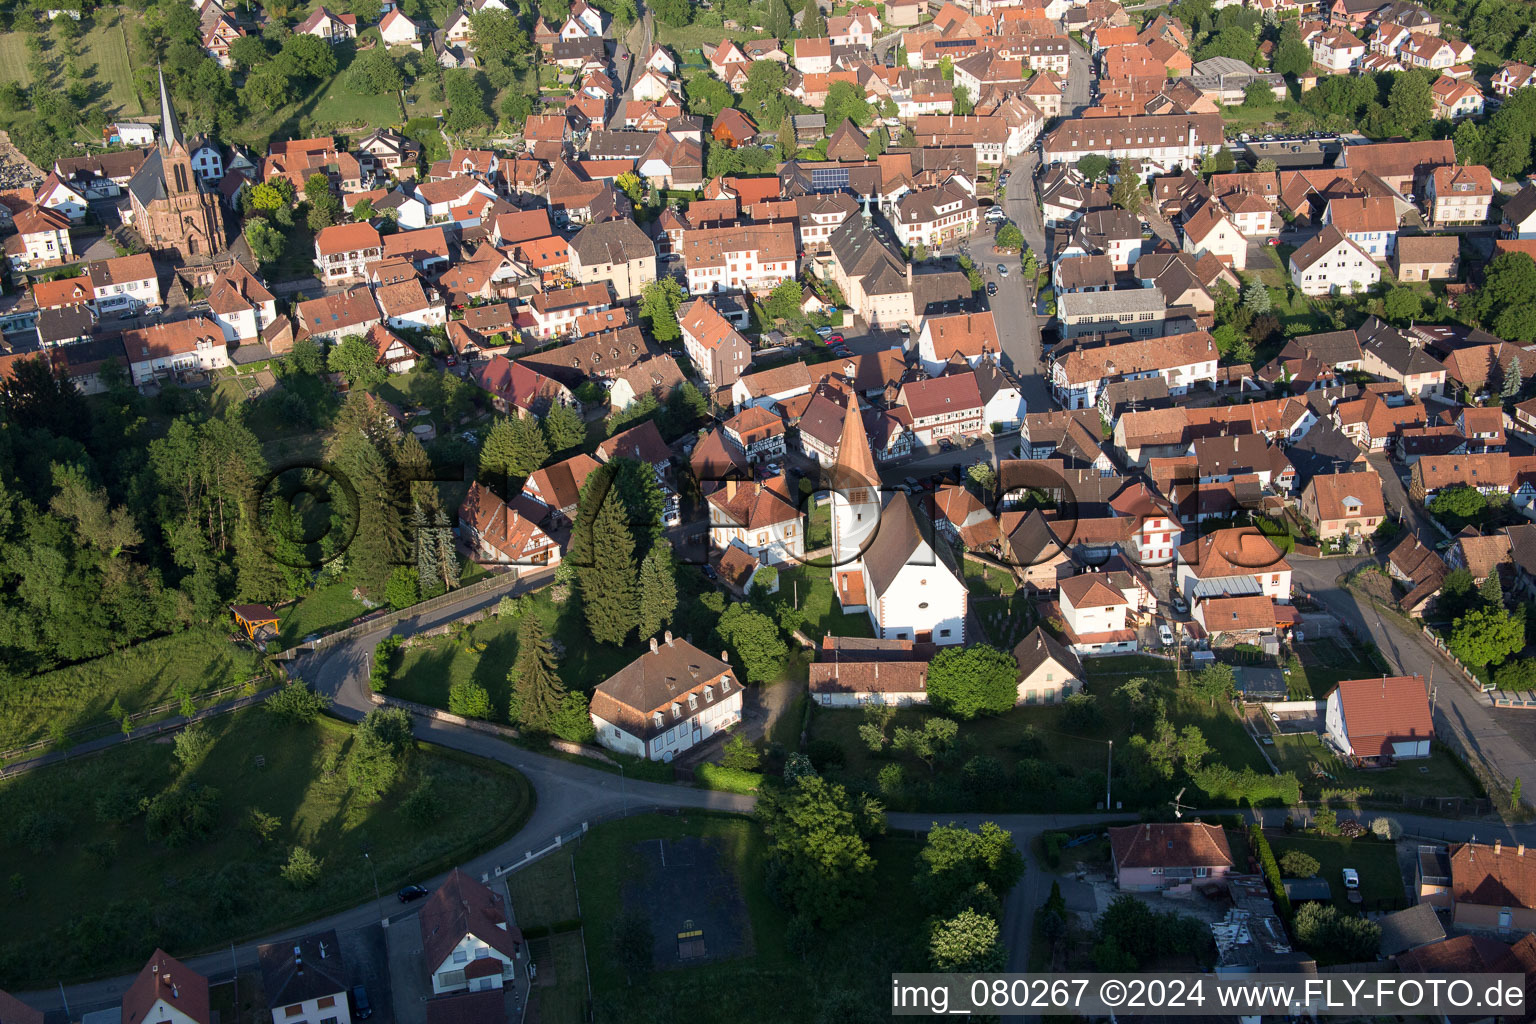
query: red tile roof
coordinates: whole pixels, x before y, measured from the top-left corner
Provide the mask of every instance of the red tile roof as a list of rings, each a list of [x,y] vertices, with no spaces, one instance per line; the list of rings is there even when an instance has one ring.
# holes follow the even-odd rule
[[[1423,675],[1340,681],[1337,687],[1349,741],[1356,757],[1389,756],[1392,752],[1392,743],[1412,738],[1421,739],[1432,737],[1434,731]]]
[[[1197,822],[1184,823],[1151,823],[1108,829],[1117,868],[1232,866],[1234,862],[1225,834],[1219,826]]]

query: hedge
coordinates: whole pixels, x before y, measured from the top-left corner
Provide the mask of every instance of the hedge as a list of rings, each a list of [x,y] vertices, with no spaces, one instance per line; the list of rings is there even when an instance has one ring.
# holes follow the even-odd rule
[[[1262,871],[1272,891],[1276,908],[1284,921],[1288,924],[1292,918],[1292,906],[1284,887],[1279,867],[1270,845],[1267,840],[1260,825],[1254,824],[1249,827],[1250,844],[1253,851],[1259,858]]]

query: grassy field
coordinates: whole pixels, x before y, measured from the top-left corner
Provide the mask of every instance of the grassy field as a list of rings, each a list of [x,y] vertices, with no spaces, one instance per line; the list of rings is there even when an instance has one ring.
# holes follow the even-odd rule
[[[107,712],[116,699],[129,714],[172,701],[175,689],[185,685],[193,696],[246,680],[260,673],[260,658],[248,647],[236,646],[223,631],[211,629],[189,631],[145,642],[101,658],[38,675],[11,680],[0,692],[0,749],[8,749],[49,737],[50,727],[68,732],[90,728],[109,732],[116,728]]]
[[[86,759],[27,773],[0,785],[0,821],[6,824],[6,842],[0,850],[0,875],[9,879],[9,895],[0,908],[0,972],[13,988],[40,987],[55,981],[117,973],[141,966],[144,950],[159,945],[180,955],[213,948],[365,902],[374,895],[368,852],[382,890],[420,880],[503,840],[521,827],[533,808],[533,795],[525,779],[507,767],[423,745],[415,752],[404,776],[377,802],[368,802],[346,780],[352,728],[328,719],[301,725],[255,708],[212,720],[207,751],[181,774],[170,742],[134,742]],[[139,801],[182,786],[215,791],[208,836],[171,847],[151,838]],[[321,876],[310,888],[296,889],[278,874],[294,846],[305,846],[320,862]],[[428,777],[434,792],[454,797],[435,801],[436,819],[427,825],[404,814],[403,801]],[[276,818],[275,831],[264,842],[247,825],[254,810]],[[35,956],[38,942],[54,950],[46,959]]]
[[[469,680],[485,688],[491,696],[494,720],[505,720],[510,690],[507,676],[517,656],[518,620],[503,622],[492,616],[467,628],[461,636],[440,636],[406,650],[387,690],[391,695],[446,709],[450,689],[454,682]],[[559,658],[559,675],[570,689],[588,690],[632,661],[645,649],[639,643],[620,648],[594,643],[587,631],[585,620],[576,600],[554,605],[546,590],[532,595],[531,614],[537,614],[564,653]]]
[[[814,566],[800,566],[793,568],[780,566],[780,594],[787,594],[794,600],[798,594],[798,608],[805,617],[805,633],[817,642],[825,635],[872,637],[872,627],[866,613],[844,613],[838,605],[828,569]]]
[[[369,610],[352,595],[353,585],[343,581],[320,587],[294,603],[276,610],[281,619],[280,638],[284,648],[291,647],[310,634],[328,632],[343,627]]]
[[[1399,909],[1405,898],[1404,887],[1394,844],[1368,838],[1353,840],[1341,837],[1287,836],[1271,831],[1268,837],[1277,861],[1289,850],[1299,850],[1315,858],[1321,866],[1317,876],[1329,882],[1334,903],[1342,909],[1353,907],[1346,898],[1341,869],[1348,867],[1356,869],[1360,876],[1364,909]]]
[[[815,708],[812,717],[809,752],[827,774],[878,792],[892,809],[1043,811],[1089,811],[1103,799],[1109,740],[1115,741],[1117,766],[1113,797],[1129,808],[1159,804],[1172,795],[1166,784],[1153,785],[1147,792],[1135,791],[1123,774],[1122,752],[1133,731],[1126,706],[1112,693],[1123,682],[1138,675],[1150,679],[1167,704],[1169,719],[1175,726],[1198,725],[1213,752],[1211,758],[1238,770],[1247,767],[1268,773],[1261,754],[1227,704],[1212,707],[1175,690],[1172,672],[1154,658],[1087,658],[1088,692],[1094,694],[1103,720],[1087,729],[1069,727],[1064,705],[1026,705],[1002,715],[960,723],[957,753],[931,769],[917,758],[891,750],[873,754],[857,734],[865,716],[860,710]],[[928,708],[898,710],[891,728],[914,728],[936,713]],[[999,764],[1002,778],[972,777],[966,765],[977,756]],[[900,765],[901,785],[881,785],[880,772],[891,765]],[[1038,772],[1048,774],[1051,785],[1042,785]],[[1137,722],[1137,732],[1146,729],[1147,721]]]
[[[97,22],[83,38],[81,46],[82,61],[87,65],[95,64],[95,83],[108,89],[107,100],[114,115],[118,117],[136,116],[147,112],[134,85],[133,72],[126,34],[128,28],[117,11],[99,13]]]
[[[519,928],[525,931],[567,923],[579,919],[572,869],[573,856],[562,849],[506,876],[507,885]]]
[[[671,48],[683,63],[693,63],[702,60],[698,52],[703,44],[716,45],[726,39],[740,42],[752,39],[765,37],[767,33],[754,33],[747,29],[727,30],[722,28],[691,25],[677,27],[667,26],[658,21],[655,24],[655,43]]]
[[[529,940],[530,950],[539,968],[539,977],[533,990],[537,1005],[537,1020],[550,1024],[585,1024],[587,1002],[586,961],[581,932],[570,931]]]
[[[30,54],[25,45],[26,35],[19,30],[0,34],[0,60],[7,69],[7,77],[24,87],[31,87],[32,79],[27,63]]]
[[[916,949],[923,916],[915,901],[876,898],[842,930],[814,936],[811,954],[803,960],[786,949],[787,913],[770,899],[764,876],[765,842],[758,826],[746,819],[698,815],[673,817],[650,815],[597,826],[582,841],[575,860],[589,954],[596,1021],[633,1021],[633,1003],[641,994],[655,1017],[696,1015],[701,991],[710,993],[709,1018],[746,1024],[859,1018],[817,1012],[834,998],[842,1005],[875,1005],[888,995],[888,978],[891,971],[921,968],[921,957]],[[749,917],[755,955],[749,960],[726,961],[654,973],[631,989],[607,944],[622,903],[622,886],[637,879],[636,843],[661,838],[670,839],[703,835],[721,846],[740,886]],[[891,893],[911,883],[919,844],[909,839],[881,838],[871,844],[876,863],[874,893]]]

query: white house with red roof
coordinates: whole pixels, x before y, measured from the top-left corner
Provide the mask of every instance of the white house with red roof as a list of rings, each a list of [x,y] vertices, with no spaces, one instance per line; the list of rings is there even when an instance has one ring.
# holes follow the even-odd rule
[[[1326,697],[1325,738],[1339,753],[1361,766],[1384,766],[1394,761],[1429,757],[1434,731],[1426,684],[1423,675],[1414,675],[1341,681]]]
[[[1176,573],[1177,591],[1193,603],[1196,598],[1225,595],[1265,594],[1278,603],[1290,603],[1292,569],[1282,553],[1269,538],[1252,528],[1234,528],[1217,531],[1179,546]]]
[[[368,221],[330,225],[315,235],[315,261],[325,282],[336,283],[360,281],[364,278],[367,264],[379,259],[382,253],[382,242],[378,232]]]
[[[72,259],[73,253],[69,231],[69,219],[63,212],[33,205],[14,215],[13,224],[17,232],[4,240],[4,251],[13,269],[22,270],[59,264]]]
[[[397,8],[386,14],[379,24],[380,35],[387,46],[407,46],[416,50],[422,50],[421,32],[418,25]]]
[[[512,979],[520,963],[526,968],[527,951],[520,930],[511,924],[504,894],[494,892],[456,867],[424,902],[418,919],[421,932],[421,957],[430,974],[433,995],[468,990],[502,989],[504,982]]]
[[[979,435],[985,427],[984,408],[974,373],[964,372],[905,383],[899,391],[898,404],[907,409],[912,419],[911,428],[918,442],[925,445],[932,445],[942,439]]]
[[[678,318],[685,350],[689,357],[711,388],[725,387],[737,381],[752,359],[751,344],[706,300],[698,298]]]
[[[37,191],[35,201],[38,206],[52,209],[64,214],[72,224],[79,224],[83,221],[88,209],[88,201],[84,193],[71,185],[60,180],[56,174],[49,174]]]
[[[211,1024],[213,1017],[210,1006],[209,985],[207,979],[158,947],[122,997],[121,1024]]]
[[[1180,544],[1181,527],[1176,510],[1169,501],[1143,481],[1136,481],[1111,500],[1110,507],[1115,515],[1133,517],[1139,521],[1132,539],[1136,546],[1136,560],[1143,565],[1163,565],[1172,561]]]
[[[1131,599],[1112,584],[1107,574],[1089,573],[1063,580],[1059,587],[1059,604],[1068,644],[1076,655],[1084,656],[1133,652],[1138,649],[1137,633],[1130,617]]]
[[[924,369],[931,375],[939,375],[952,356],[959,353],[973,368],[987,355],[997,356],[1001,351],[998,329],[992,311],[964,313],[926,318],[914,344]]]

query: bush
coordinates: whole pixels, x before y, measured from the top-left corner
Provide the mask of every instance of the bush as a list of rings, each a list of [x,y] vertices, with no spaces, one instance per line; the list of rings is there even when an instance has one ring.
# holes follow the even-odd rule
[[[842,767],[845,763],[845,751],[836,743],[829,740],[814,740],[809,743],[807,753],[813,763],[820,770],[824,771],[830,767]]]
[[[705,762],[697,767],[695,777],[699,784],[707,789],[746,794],[756,793],[761,786],[764,776],[759,772],[717,765]]]
[[[283,686],[268,697],[264,705],[266,711],[302,722],[312,722],[333,703],[329,697],[314,693],[304,682],[296,680]]]
[[[319,879],[321,872],[321,864],[310,851],[300,845],[292,848],[289,859],[280,870],[281,877],[296,889],[302,890],[312,887]]]
[[[746,743],[745,738],[738,734],[732,737],[725,743],[721,766],[728,769],[752,772],[758,768],[761,755],[754,747]]]
[[[375,692],[381,692],[386,689],[392,669],[393,658],[402,645],[404,638],[398,635],[391,634],[377,644],[375,648],[369,677],[370,687]]]
[[[1403,830],[1399,822],[1392,818],[1381,816],[1372,820],[1370,824],[1371,832],[1380,839],[1395,841],[1401,837]]]
[[[464,680],[452,684],[449,694],[448,707],[450,713],[466,718],[488,720],[491,716],[491,708],[489,695],[486,689],[472,682]]]
[[[401,812],[411,824],[419,828],[427,828],[434,824],[441,816],[441,806],[435,791],[436,785],[434,777],[430,775],[423,775],[415,789],[411,793],[401,804]]]
[[[146,805],[146,829],[149,839],[174,848],[211,835],[218,819],[218,791],[211,787],[190,784],[163,791]]]
[[[1284,853],[1279,860],[1279,864],[1285,876],[1293,878],[1310,878],[1316,876],[1321,866],[1317,859],[1299,850],[1289,850]]]
[[[174,754],[183,771],[193,768],[206,754],[213,744],[213,739],[207,729],[199,725],[191,725],[179,731],[174,739]]]

